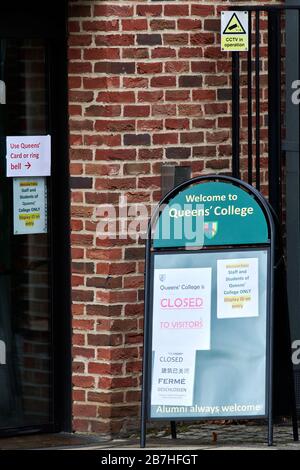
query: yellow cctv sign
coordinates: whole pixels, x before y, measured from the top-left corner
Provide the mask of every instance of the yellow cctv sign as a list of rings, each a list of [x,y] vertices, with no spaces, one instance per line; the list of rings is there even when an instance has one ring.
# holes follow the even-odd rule
[[[221,11],[221,50],[234,52],[241,51],[248,51],[249,37],[249,28],[248,24],[249,18],[249,13],[246,11]]]

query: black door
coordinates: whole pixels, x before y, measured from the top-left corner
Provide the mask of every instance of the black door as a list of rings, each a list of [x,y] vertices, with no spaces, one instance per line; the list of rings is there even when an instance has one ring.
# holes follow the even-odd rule
[[[0,34],[0,253],[0,434],[15,433],[25,431],[56,431],[69,429],[70,403],[69,393],[70,385],[69,270],[68,184],[66,50],[66,5],[62,1],[48,6],[42,2],[28,2],[21,8],[1,7]],[[15,178],[6,176],[6,136],[17,136],[19,143],[26,136],[42,136],[51,135],[51,176],[41,176]],[[37,210],[35,197],[40,204]],[[40,212],[32,215],[34,209]],[[42,223],[36,224],[37,218]]]

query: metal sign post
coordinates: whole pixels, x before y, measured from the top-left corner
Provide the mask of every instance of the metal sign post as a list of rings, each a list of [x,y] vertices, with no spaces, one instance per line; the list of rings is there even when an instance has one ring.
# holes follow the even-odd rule
[[[214,175],[197,177],[181,184],[167,194],[160,203],[149,224],[146,252],[145,281],[145,311],[141,433],[141,448],[146,446],[146,425],[148,420],[171,420],[172,437],[176,437],[175,421],[210,419],[268,419],[268,445],[273,444],[273,365],[275,231],[272,213],[267,202],[259,192],[251,186],[232,177]]]

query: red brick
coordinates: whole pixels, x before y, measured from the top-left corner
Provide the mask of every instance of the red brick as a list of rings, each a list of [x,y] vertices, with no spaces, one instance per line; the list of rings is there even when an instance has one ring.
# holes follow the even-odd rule
[[[216,120],[214,119],[208,119],[200,118],[198,119],[194,119],[192,123],[193,128],[202,128],[211,129],[215,127],[216,125]]]
[[[216,19],[205,19],[204,22],[204,28],[206,31],[210,31],[219,32],[220,30],[220,19],[218,18],[214,18]]]
[[[119,375],[123,372],[122,371],[123,364],[117,364],[97,363],[89,363],[88,368],[88,373],[93,374],[101,375],[104,374],[114,374]]]
[[[137,15],[140,16],[153,17],[160,16],[162,13],[162,6],[160,5],[137,5],[136,10]]]
[[[206,139],[208,143],[220,143],[228,140],[230,135],[228,131],[223,131],[224,130],[220,131],[206,132]]]
[[[119,77],[106,77],[86,78],[84,76],[83,81],[83,88],[86,89],[92,89],[90,90],[105,88],[116,88],[120,86],[120,81]]]
[[[226,114],[228,110],[227,105],[226,103],[213,103],[209,104],[205,104],[204,107],[205,113],[208,115],[222,114]]]
[[[137,70],[139,74],[152,74],[161,73],[162,71],[162,63],[160,62],[155,63],[151,62],[152,63],[138,63],[137,66]]]
[[[131,106],[124,106],[124,116],[129,117],[145,117],[149,116],[150,112],[150,106],[137,106],[133,105]]]
[[[97,16],[104,17],[128,17],[133,15],[133,6],[122,5],[110,4],[105,4],[103,5],[99,4],[94,6],[94,14],[97,18]]]
[[[73,375],[72,381],[75,386],[82,388],[90,388],[94,386],[95,384],[95,378],[93,377],[87,376]]]
[[[93,100],[94,95],[92,91],[73,91],[69,92],[69,98],[70,102],[74,102],[85,103],[89,102]]]
[[[134,45],[134,35],[132,34],[109,34],[107,35],[97,35],[95,38],[95,42],[96,46],[127,46]]]
[[[165,5],[164,10],[164,16],[177,16],[175,17],[182,16],[188,16],[189,14],[189,5],[177,5],[173,3],[170,5]]]
[[[68,70],[71,75],[73,73],[77,74],[86,73],[91,73],[92,71],[92,64],[89,62],[84,62],[82,61],[78,62],[74,62],[70,61],[68,65]]]
[[[159,101],[163,100],[163,91],[139,91],[138,94],[138,101],[141,102],[153,102],[155,103]]]
[[[166,119],[165,123],[166,129],[188,129],[189,127],[189,120],[187,119],[181,119],[173,118],[171,119]]]
[[[201,22],[200,20],[190,19],[179,19],[177,25],[178,23],[178,29],[180,30],[184,30],[189,31],[197,29],[201,30]]]
[[[180,90],[176,89],[174,90],[167,90],[165,96],[166,101],[190,101],[190,90]]]
[[[134,131],[135,129],[135,121],[133,120],[97,120],[95,123],[95,130],[98,131],[115,132]]]
[[[166,45],[184,45],[188,44],[189,39],[188,34],[182,33],[180,34],[164,34],[163,37],[163,44]]]
[[[148,174],[150,171],[150,164],[144,163],[128,163],[126,164],[125,164],[123,169],[125,175],[131,175]],[[124,287],[126,287],[125,284],[127,283],[124,283]],[[126,282],[126,277],[125,280]]]
[[[94,321],[92,320],[74,320],[72,326],[73,324],[73,329],[77,329],[86,331],[87,330],[92,330],[94,327]]]
[[[81,145],[83,144],[83,140],[81,135],[75,134],[70,133],[69,136],[69,142],[70,146],[74,146]]]
[[[176,144],[178,143],[178,134],[172,133],[168,133],[166,134],[154,134],[153,137],[153,144],[156,145]]]
[[[206,62],[208,61],[202,62],[198,61],[196,62],[192,62],[191,65],[191,71],[195,73],[195,72],[200,73],[215,73],[216,69],[216,65],[214,61],[212,61]]]
[[[204,50],[204,57],[206,58],[217,59],[222,58],[224,54],[219,47],[213,46],[209,46],[211,47],[206,47]]]
[[[210,33],[195,33],[190,36],[190,41],[191,45],[199,45],[214,44],[215,40],[214,34]]]
[[[88,399],[90,402],[105,403],[124,403],[124,393],[122,392],[111,392],[107,393],[99,392],[88,392]]]
[[[76,119],[70,119],[69,122],[69,129],[72,131],[77,131],[75,130],[82,131],[86,130],[88,131],[92,131],[94,126],[93,125],[93,121],[89,120],[84,120],[80,119],[74,120]]]
[[[163,121],[161,120],[139,120],[137,123],[137,129],[140,131],[151,131],[162,130],[163,128]]]
[[[81,77],[68,76],[68,82],[69,90],[72,89],[81,88],[81,85],[82,81]]]
[[[130,19],[126,20],[122,20],[122,27],[123,31],[136,31],[147,30],[147,20],[143,19]]]
[[[80,105],[69,105],[68,109],[69,113],[69,116],[73,116],[73,117],[77,116],[82,116],[82,106]]]
[[[136,186],[136,181],[132,178],[124,178],[98,179],[98,177],[95,181],[95,189],[99,190],[103,189],[110,190],[117,190],[128,189],[132,188]],[[121,259],[121,254],[120,257]]]
[[[173,20],[157,19],[150,21],[150,26],[152,30],[157,31],[164,30],[169,29],[167,30],[172,30],[176,28],[176,22]]]
[[[91,359],[95,358],[95,350],[94,348],[80,347],[76,347],[76,344],[73,348],[73,357],[79,358],[79,357]]]
[[[152,148],[148,149],[140,149],[138,154],[139,158],[147,160],[150,159],[161,159],[163,155],[163,149],[161,148]]]
[[[74,35],[70,35],[68,42],[69,46],[87,46],[91,45],[92,41],[92,35],[88,34],[80,34],[76,35],[72,34]]]
[[[216,94],[215,90],[209,90],[205,89],[207,90],[193,90],[192,93],[192,97],[193,101],[212,101],[216,100]]]
[[[107,31],[118,31],[119,29],[119,20],[115,19],[107,21],[100,21],[96,20],[90,21],[82,21],[82,27],[83,31],[92,31],[96,32],[103,31],[109,32]]]
[[[148,48],[144,48],[140,47],[142,48],[124,48],[122,57],[126,59],[147,59],[149,56],[149,50]]]
[[[97,149],[96,152],[96,160],[125,160],[123,159],[130,160],[135,159],[136,153],[137,152],[133,149],[126,149],[123,148],[119,149]]]
[[[194,16],[202,16],[200,17],[214,16],[215,11],[214,6],[210,5],[201,5],[193,4],[195,5],[191,5],[191,15]]]
[[[134,92],[130,91],[124,91],[112,92],[106,91],[108,92],[100,92],[97,97],[97,102],[118,103],[131,103],[135,101],[135,99]]]
[[[176,55],[176,51],[174,48],[166,47],[158,47],[153,50],[152,49],[151,56],[153,58],[164,58],[175,57]]]
[[[75,402],[81,401],[81,402],[85,401],[85,395],[86,397],[85,391],[81,390],[73,390],[72,395],[72,400]]]
[[[112,60],[121,58],[120,57],[120,49],[116,48],[106,47],[108,48],[96,48],[84,49],[83,54],[83,58],[86,60],[99,60],[112,59]]]
[[[113,105],[111,106],[95,105],[91,105],[85,108],[85,115],[91,117],[113,117],[120,116],[121,114],[121,106],[117,106]],[[85,140],[86,138],[88,136],[85,136]]]
[[[165,72],[168,73],[177,73],[188,72],[190,67],[189,64],[189,62],[185,61],[169,61],[165,63]]]
[[[81,60],[82,54],[81,55],[81,50],[78,48],[69,48],[68,51],[68,60],[70,61]]]
[[[202,143],[204,140],[204,133],[202,132],[191,132],[187,133],[181,133],[180,136],[180,143],[183,144],[192,143],[190,144],[198,143]]]
[[[126,88],[147,88],[148,86],[148,79],[146,78],[132,78],[124,77],[123,80],[123,86]]]
[[[159,77],[154,77],[152,78],[150,83],[151,85],[151,87],[166,88],[172,87],[176,86],[176,77],[174,76],[157,76]]]
[[[74,345],[81,346],[85,344],[85,335],[83,334],[74,333],[72,337],[72,341]]]
[[[203,49],[199,47],[183,47],[179,49],[178,57],[181,58],[188,58],[203,57]]]
[[[87,165],[86,166],[86,174],[89,175],[96,175],[111,176],[118,175],[120,172],[120,165],[106,165],[100,164],[102,165],[96,164],[89,164]]]
[[[97,415],[97,409],[96,405],[89,404],[89,405],[78,404],[74,404],[73,407],[73,411],[74,415],[81,417],[96,417]]]
[[[160,116],[164,115],[169,116],[169,115],[174,116],[176,113],[176,105],[170,104],[157,104],[152,106],[152,115],[155,116]]]

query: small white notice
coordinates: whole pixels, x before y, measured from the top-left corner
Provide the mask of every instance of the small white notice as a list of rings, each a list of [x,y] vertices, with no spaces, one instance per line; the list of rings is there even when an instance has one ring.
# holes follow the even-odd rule
[[[155,357],[153,367],[152,378],[151,401],[152,405],[180,405],[189,406],[193,405],[193,401],[195,373],[196,350],[185,345],[185,347],[172,352],[168,350],[161,349],[155,353]]]
[[[37,178],[13,178],[13,192],[14,214],[14,235],[26,234],[47,233],[47,193],[46,178],[41,177]]]
[[[258,290],[259,286],[258,277],[258,258],[243,258],[239,259],[217,260],[217,319],[257,317],[259,314],[259,305]]]
[[[51,174],[51,139],[49,134],[45,136],[7,136],[6,139],[7,152],[6,156],[7,164],[7,177],[48,176]]]
[[[211,327],[211,268],[175,268],[173,269],[155,269],[154,280],[153,323],[153,349],[158,350],[163,346],[172,351],[183,342],[190,348],[196,350],[210,350]]]

